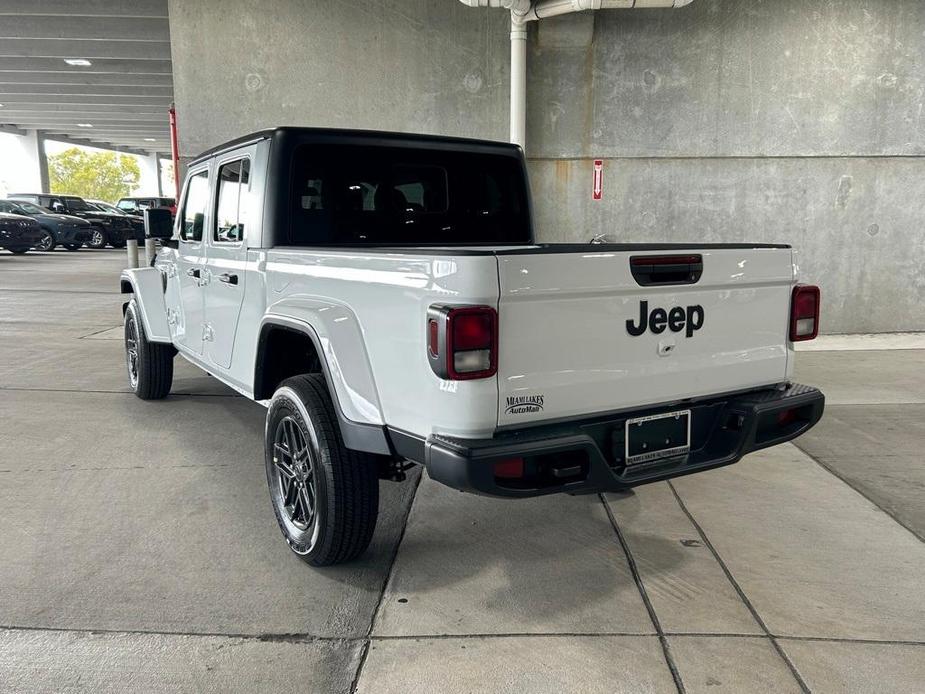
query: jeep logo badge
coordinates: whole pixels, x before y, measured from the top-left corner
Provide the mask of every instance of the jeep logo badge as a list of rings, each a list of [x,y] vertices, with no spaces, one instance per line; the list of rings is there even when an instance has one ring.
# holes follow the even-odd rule
[[[703,307],[699,305],[688,306],[686,309],[679,306],[670,309],[656,308],[649,312],[648,301],[640,301],[638,325],[631,318],[626,321],[627,332],[632,336],[636,337],[640,336],[648,330],[657,335],[663,333],[667,328],[676,333],[685,331],[685,336],[689,338],[702,327],[705,315]]]

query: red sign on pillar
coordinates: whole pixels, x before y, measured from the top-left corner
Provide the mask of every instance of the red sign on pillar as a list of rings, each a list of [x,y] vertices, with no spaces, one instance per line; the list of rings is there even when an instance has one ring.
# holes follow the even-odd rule
[[[592,191],[593,195],[593,200],[602,200],[603,178],[603,160],[594,160],[593,165],[593,187]]]

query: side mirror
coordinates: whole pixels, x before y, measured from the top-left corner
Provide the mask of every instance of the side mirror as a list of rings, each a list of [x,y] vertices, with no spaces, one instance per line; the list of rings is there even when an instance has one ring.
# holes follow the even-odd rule
[[[171,239],[173,235],[173,222],[169,210],[159,209],[145,209],[144,214],[145,237],[148,238],[166,240]]]

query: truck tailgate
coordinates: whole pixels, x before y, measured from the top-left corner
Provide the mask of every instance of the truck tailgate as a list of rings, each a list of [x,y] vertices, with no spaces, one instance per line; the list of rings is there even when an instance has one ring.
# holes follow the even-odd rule
[[[782,247],[649,250],[645,245],[631,250],[589,246],[587,250],[550,251],[519,251],[498,255],[500,286],[499,313],[499,427],[608,412],[780,383],[788,378],[790,293],[794,278],[792,250]],[[678,278],[667,274],[644,274],[661,263],[675,267],[682,261],[703,272],[695,283],[666,284]]]

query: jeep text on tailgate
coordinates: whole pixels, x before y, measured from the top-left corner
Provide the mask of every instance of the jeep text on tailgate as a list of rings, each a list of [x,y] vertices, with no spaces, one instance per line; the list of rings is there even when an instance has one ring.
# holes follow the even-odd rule
[[[169,394],[176,352],[266,408],[265,465],[272,505],[284,536],[293,551],[314,566],[347,561],[364,551],[376,525],[379,479],[402,480],[411,464],[423,465],[432,479],[464,491],[510,497],[617,490],[734,463],[747,453],[790,440],[811,428],[821,417],[825,399],[817,389],[792,383],[795,341],[813,339],[818,331],[820,298],[817,287],[797,284],[793,251],[787,246],[748,244],[535,244],[523,153],[517,146],[480,141],[369,132],[282,128],[248,136],[209,151],[190,163],[175,222],[163,208],[145,211],[147,234],[164,242],[153,267],[124,271],[121,291],[132,296],[124,311],[126,357],[131,387],[144,400]]]

